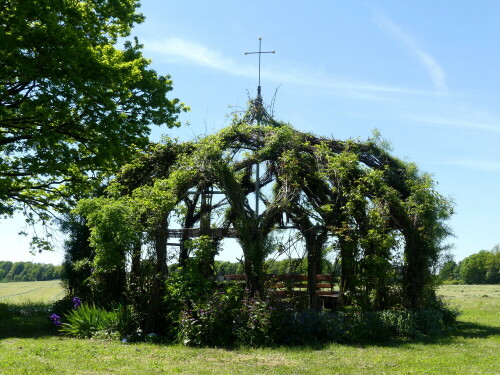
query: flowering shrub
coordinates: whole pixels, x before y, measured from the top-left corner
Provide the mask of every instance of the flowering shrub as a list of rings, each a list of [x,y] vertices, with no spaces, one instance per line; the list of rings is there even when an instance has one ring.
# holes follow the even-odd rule
[[[291,326],[291,321],[294,313],[297,307],[295,301],[289,299],[265,300],[258,297],[246,298],[242,301],[242,305],[234,319],[235,324],[234,329],[237,339],[238,344],[253,346],[263,346],[284,343],[288,334],[288,330]]]
[[[240,285],[219,285],[219,289],[206,297],[198,298],[197,303],[192,300],[185,304],[172,328],[179,340],[187,346],[231,346],[310,345],[319,343],[336,342],[383,341],[391,338],[416,337],[423,335],[437,335],[452,328],[458,315],[457,311],[449,308],[438,299],[424,309],[415,311],[402,309],[378,311],[364,311],[357,307],[346,307],[339,311],[314,311],[301,309],[300,301],[291,299],[262,299],[258,297],[251,298],[244,293]],[[65,334],[80,337],[120,338],[133,340],[144,339],[151,342],[160,342],[162,338],[154,334],[143,336],[140,326],[141,318],[139,313],[129,306],[120,306],[111,312],[84,303],[76,296],[69,301],[74,308],[64,315],[67,322],[61,322],[61,317],[55,313],[50,316],[51,322]]]
[[[85,304],[77,297],[68,297],[55,303],[53,310],[64,312],[64,322],[59,315],[53,313],[49,318],[56,327],[62,332],[68,335],[85,338],[118,338],[127,337],[126,341],[131,340],[138,340],[142,338],[142,333],[139,322],[141,319],[140,315],[130,306],[119,305],[115,310],[109,311],[99,308],[94,305]]]
[[[76,296],[72,298],[73,308],[74,309],[76,310],[79,306],[80,307],[82,302],[81,301],[78,297],[76,297]]]
[[[74,305],[73,301],[71,297],[66,297],[64,298],[59,300],[54,303],[51,307],[50,311],[55,313],[61,316],[63,316],[67,313],[73,310],[74,310]]]
[[[58,328],[62,327],[61,326],[61,317],[54,313],[52,314],[51,314],[49,318],[54,325]]]
[[[233,329],[239,344],[251,346],[260,346],[273,344],[274,338],[273,331],[276,331],[276,319],[273,319],[276,315],[275,307],[271,305],[269,301],[262,300],[258,298],[251,298],[242,300],[242,307],[238,310],[234,319],[235,325]]]
[[[78,308],[81,304],[81,300],[77,297],[68,298],[70,297],[66,297],[58,301],[52,306],[52,311],[56,311],[60,314],[65,314],[70,311],[72,305],[73,310]],[[49,320],[53,323],[56,328],[61,328],[62,324],[61,320],[61,316],[55,313],[53,313],[49,316]]]
[[[232,296],[222,292],[217,292],[205,303],[195,305],[191,308],[182,310],[179,323],[179,338],[185,345],[194,346],[231,346],[235,345],[256,346],[265,346],[281,344],[308,344],[317,342],[332,341],[339,339],[341,330],[338,315],[327,312],[317,312],[311,311],[297,312],[293,301],[287,300],[265,300],[257,297],[240,299],[236,294]]]
[[[213,283],[198,272],[192,264],[188,264],[185,269],[180,268],[173,272],[168,278],[166,282],[166,294],[164,300],[169,312],[167,318],[173,325],[177,321],[181,313],[192,303],[202,303],[212,294]]]
[[[179,338],[186,346],[223,346],[232,345],[235,340],[233,329],[233,323],[234,317],[238,308],[239,300],[235,295],[221,291],[216,291],[206,303],[193,304],[191,308],[184,309],[181,313],[179,323]]]
[[[258,298],[245,298],[239,302],[234,300],[230,303],[217,293],[207,303],[183,311],[180,320],[179,336],[185,345],[210,346],[244,345],[249,346],[292,345],[311,345],[319,343],[336,342],[383,341],[393,338],[404,337],[414,337],[425,334],[435,335],[447,330],[457,317],[456,313],[444,306],[432,306],[424,310],[414,311],[405,310],[365,311],[355,307],[346,308],[341,311],[300,311],[288,300],[265,300]]]

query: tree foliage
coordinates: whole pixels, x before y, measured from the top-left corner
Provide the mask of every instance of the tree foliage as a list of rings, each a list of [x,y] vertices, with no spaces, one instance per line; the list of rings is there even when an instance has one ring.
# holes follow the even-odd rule
[[[60,278],[61,270],[61,266],[55,266],[51,264],[44,264],[28,262],[22,262],[0,261],[0,282],[27,281],[42,281],[58,279]]]
[[[65,254],[61,272],[61,280],[66,289],[71,296],[78,296],[86,301],[91,299],[91,294],[90,278],[92,274],[92,265],[94,257],[94,252],[89,243],[89,230],[84,220],[76,215],[67,214],[61,222],[61,230],[67,237],[64,243]]]
[[[441,268],[439,274],[439,278],[441,282],[452,281],[458,282],[460,279],[460,268],[458,264],[453,260],[449,260],[445,262],[444,263]]]
[[[47,220],[47,211],[64,209],[70,202],[69,198],[79,198],[101,178],[113,173],[139,149],[146,145],[151,124],[177,126],[177,114],[185,108],[177,99],[167,99],[173,85],[169,76],[161,76],[149,67],[150,61],[143,56],[138,41],[126,41],[121,50],[115,46],[130,34],[133,26],[143,21],[144,17],[137,12],[138,0],[87,0],[83,1],[61,0],[0,0],[0,119],[0,214],[11,214],[17,210],[26,209],[29,218]]]
[[[496,245],[490,251],[482,250],[467,257],[458,263],[448,256],[448,260],[443,263],[439,271],[438,277],[441,282],[461,284],[461,283],[470,284],[496,284],[500,283],[500,245]]]
[[[490,251],[482,250],[465,258],[460,264],[460,275],[463,282],[467,284],[495,284],[500,283],[500,250],[498,245]]]

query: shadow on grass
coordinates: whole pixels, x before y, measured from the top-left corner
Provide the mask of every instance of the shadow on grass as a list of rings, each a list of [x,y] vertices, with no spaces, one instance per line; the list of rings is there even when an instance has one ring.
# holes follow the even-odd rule
[[[474,339],[484,339],[495,336],[500,336],[500,327],[496,327],[469,322],[464,322],[458,321],[455,329],[446,334],[435,336],[425,336],[421,338],[415,340],[415,342],[430,343],[442,344],[451,343],[457,338]]]
[[[500,336],[500,327],[495,327],[473,323],[465,322],[457,322],[456,328],[447,333],[439,335],[423,335],[413,338],[406,338],[378,339],[368,338],[361,340],[344,341],[336,342],[341,345],[360,348],[367,347],[390,347],[397,348],[415,344],[438,345],[450,345],[456,343],[457,338],[475,339],[485,339],[495,336]],[[330,342],[319,342],[303,344],[287,344],[281,343],[274,345],[268,346],[268,348],[285,348],[298,351],[305,350],[321,351],[336,343],[334,340]],[[232,351],[244,348],[250,348],[245,346],[231,346],[227,345],[216,348]],[[161,345],[169,345],[173,342],[167,342],[165,343],[157,343]]]
[[[15,316],[0,320],[0,340],[10,338],[40,338],[52,336],[57,334],[55,330],[51,325],[50,322],[46,316]]]
[[[496,336],[500,336],[500,327],[491,326],[468,322],[458,321],[455,329],[445,334],[434,336],[427,336],[423,335],[412,339],[407,338],[401,339],[392,339],[384,340],[370,339],[346,342],[339,342],[343,345],[360,347],[367,346],[394,347],[401,347],[413,344],[427,344],[431,345],[435,344],[440,345],[453,344],[458,339],[485,339]],[[15,306],[14,311],[10,310],[7,314],[4,308],[4,315],[0,310],[0,340],[11,338],[41,338],[58,336],[56,329],[50,321],[48,311],[42,306],[35,310],[26,313],[26,306]],[[296,349],[322,350],[334,342],[327,342],[325,343],[303,344],[288,345],[284,344],[276,345],[279,347],[298,348]],[[172,344],[172,340],[154,342],[154,340],[150,342],[162,345],[167,345]],[[227,346],[223,349],[232,350],[237,350],[239,346]],[[6,307],[5,304],[0,307]]]
[[[500,327],[489,326],[475,323],[458,321],[455,329],[440,335],[423,335],[413,338],[399,338],[385,339],[369,338],[361,340],[345,341],[338,342],[341,345],[356,347],[367,347],[371,346],[382,347],[391,347],[396,348],[414,344],[439,345],[450,345],[456,343],[457,339],[486,339],[492,337],[496,337],[500,336]],[[335,342],[328,342],[326,343],[319,343],[303,345],[279,345],[280,347],[295,348],[299,350],[303,349],[316,350],[323,350]]]
[[[468,322],[461,322],[459,321],[454,329],[449,332],[439,335],[431,335],[433,336],[424,335],[414,338],[391,339],[386,341],[369,340],[357,343],[353,342],[347,345],[360,346],[365,346],[396,347],[401,347],[413,344],[443,345],[455,343],[457,339],[486,339],[491,337],[500,336],[500,327],[496,327]]]
[[[57,335],[55,328],[49,319],[49,312],[51,309],[51,304],[35,303],[26,303],[15,304],[11,303],[0,303],[0,339],[15,338],[39,338]]]
[[[385,341],[379,340],[366,340],[340,343],[351,346],[366,346],[395,347],[405,346],[409,344],[453,344],[456,338],[475,339],[487,338],[495,336],[500,336],[500,328],[467,322],[458,322],[457,328],[446,334],[435,336],[423,336],[412,339],[393,339]],[[0,340],[11,338],[40,338],[58,336],[57,332],[46,316],[16,316],[5,319],[0,319]],[[283,347],[321,350],[330,345],[332,343],[315,343],[317,344],[299,345],[278,345]],[[165,342],[156,342],[160,345],[168,345],[172,343],[169,339]],[[238,349],[238,347],[229,347],[224,348],[230,350]]]
[[[489,326],[468,322],[457,322],[457,329],[450,334],[451,337],[476,338],[487,338],[493,336],[500,336],[500,327],[495,327]]]

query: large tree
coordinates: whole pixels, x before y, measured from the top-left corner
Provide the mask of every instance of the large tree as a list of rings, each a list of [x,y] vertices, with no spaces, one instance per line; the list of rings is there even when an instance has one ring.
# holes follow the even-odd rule
[[[130,35],[133,26],[145,19],[137,10],[139,3],[135,0],[0,0],[0,215],[9,215],[18,210],[29,212],[31,217],[46,220],[49,211],[65,209],[70,198],[79,196],[101,178],[112,173],[139,148],[146,144],[151,124],[177,126],[177,114],[185,108],[177,99],[168,99],[167,94],[172,89],[170,76],[161,76],[149,67],[150,61],[143,57],[138,40],[124,42],[124,48],[118,49],[116,45]]]

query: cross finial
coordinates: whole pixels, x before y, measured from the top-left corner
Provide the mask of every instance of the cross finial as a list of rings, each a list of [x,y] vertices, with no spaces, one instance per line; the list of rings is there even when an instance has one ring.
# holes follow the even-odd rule
[[[262,51],[261,48],[262,37],[259,37],[259,51],[257,52],[247,52],[243,53],[246,55],[253,54],[258,54],[259,59],[258,62],[258,73],[259,71],[258,80],[257,99],[257,100],[262,101],[261,92],[260,78],[261,76],[261,55],[265,53],[273,53],[273,55],[276,51],[275,50],[269,51]]]

